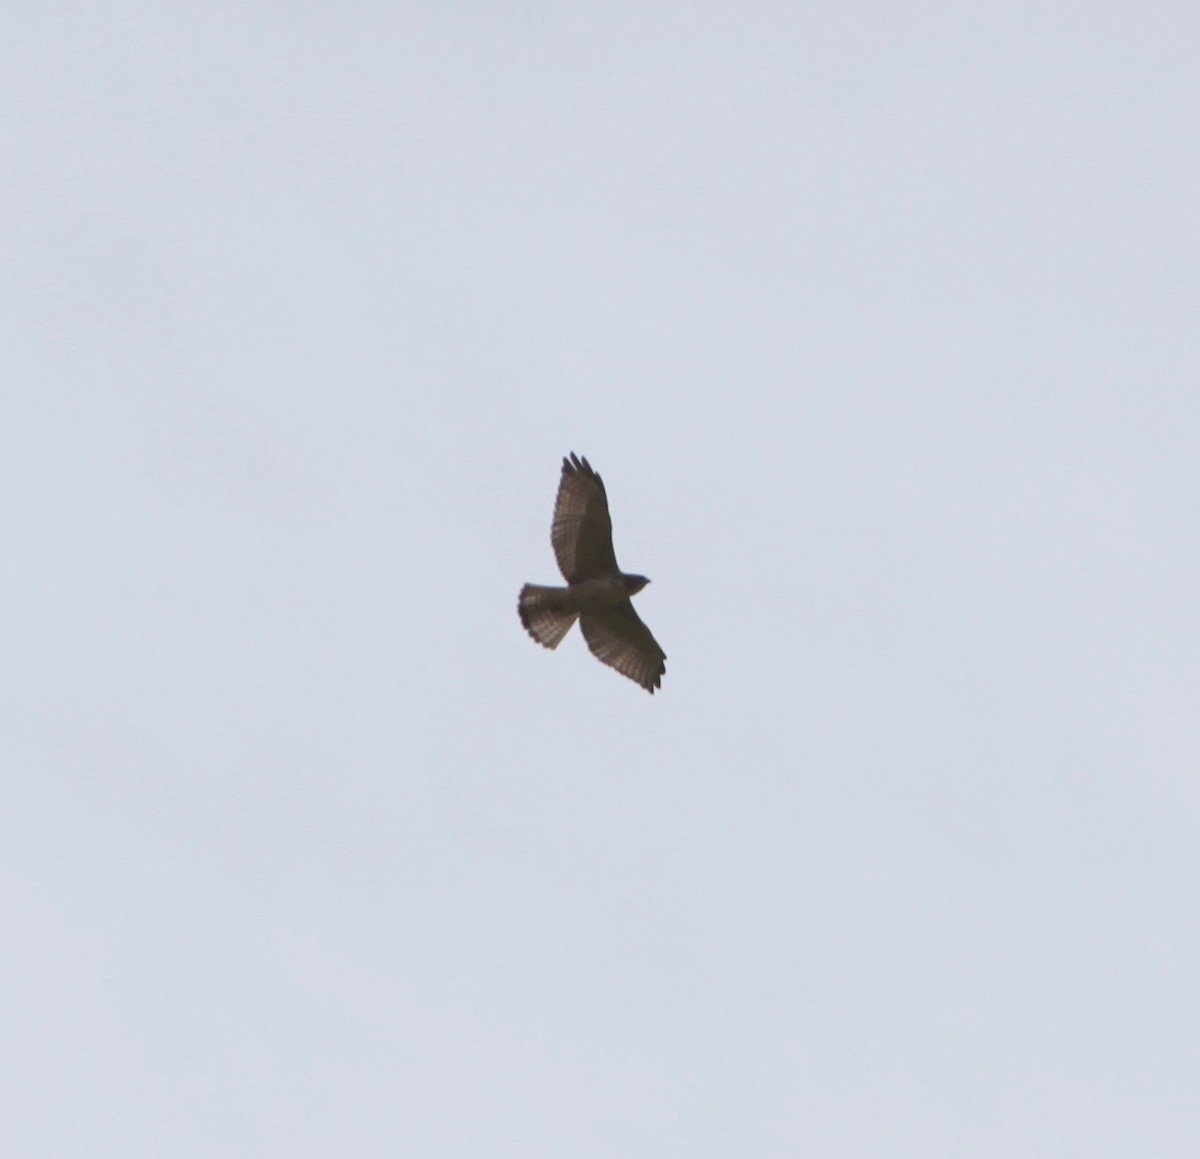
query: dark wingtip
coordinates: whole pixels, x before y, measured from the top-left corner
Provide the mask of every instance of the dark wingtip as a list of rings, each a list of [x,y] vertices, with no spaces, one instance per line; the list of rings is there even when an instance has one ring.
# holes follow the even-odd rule
[[[564,457],[562,471],[564,475],[582,473],[598,480],[600,476],[591,466],[586,457],[577,455],[574,451]]]
[[[661,686],[662,679],[665,674],[665,662],[666,656],[662,657],[664,662],[658,672],[652,674],[642,685],[652,696]]]

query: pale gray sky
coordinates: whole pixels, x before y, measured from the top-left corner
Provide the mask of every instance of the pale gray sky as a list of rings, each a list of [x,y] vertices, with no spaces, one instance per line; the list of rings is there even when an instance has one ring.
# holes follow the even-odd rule
[[[406,1156],[492,1159],[1194,1157],[1200,1144],[1200,454],[1200,12],[1186,4],[479,4],[13,5],[0,20],[0,282],[3,359],[0,477],[0,1150],[23,1157]],[[527,639],[514,612],[519,585],[556,577],[547,532],[562,454],[586,454],[607,479],[621,564],[654,579],[637,604],[670,658],[654,698],[591,659],[576,632],[552,655]]]

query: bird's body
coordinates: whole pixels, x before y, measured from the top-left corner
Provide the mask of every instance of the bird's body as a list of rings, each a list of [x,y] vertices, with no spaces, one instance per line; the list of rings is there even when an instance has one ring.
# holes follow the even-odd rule
[[[520,620],[532,637],[550,650],[557,647],[577,618],[590,650],[601,660],[653,693],[661,684],[666,656],[633,608],[629,598],[651,582],[644,576],[622,573],[616,563],[611,536],[611,523],[603,481],[586,460],[573,454],[564,460],[552,527],[552,544],[567,587],[525,584],[517,601]]]

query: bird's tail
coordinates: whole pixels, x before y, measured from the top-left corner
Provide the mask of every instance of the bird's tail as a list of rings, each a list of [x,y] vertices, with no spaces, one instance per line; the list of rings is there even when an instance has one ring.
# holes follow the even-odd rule
[[[550,649],[556,648],[577,619],[578,613],[565,610],[565,598],[567,593],[566,588],[527,584],[521,590],[518,602],[518,610],[521,622],[528,632],[537,642]]]

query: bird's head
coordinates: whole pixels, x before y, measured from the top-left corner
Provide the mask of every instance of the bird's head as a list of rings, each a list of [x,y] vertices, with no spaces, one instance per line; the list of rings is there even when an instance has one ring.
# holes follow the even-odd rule
[[[648,578],[640,575],[626,574],[622,574],[622,581],[627,593],[631,596],[639,592],[651,582]]]

